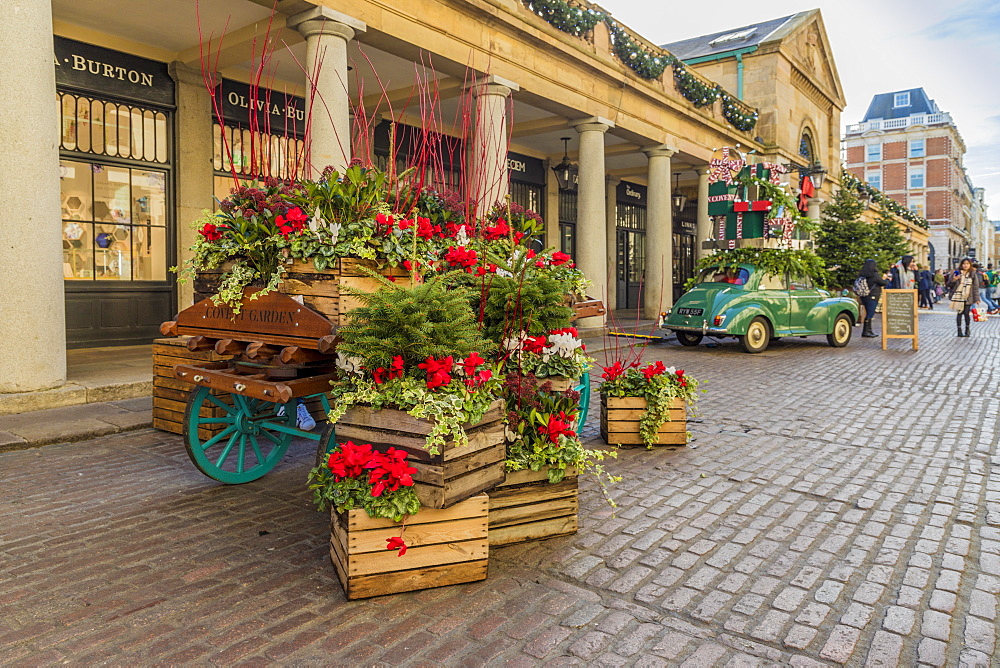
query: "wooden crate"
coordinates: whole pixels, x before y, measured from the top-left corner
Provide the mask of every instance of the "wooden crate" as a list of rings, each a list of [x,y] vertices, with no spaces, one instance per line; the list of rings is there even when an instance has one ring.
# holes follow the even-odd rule
[[[548,382],[551,386],[549,391],[559,393],[565,392],[566,390],[575,389],[579,384],[579,378],[570,378],[559,376],[551,376],[553,377],[539,378],[536,379],[536,387],[540,388]]]
[[[352,258],[343,258],[321,272],[317,270],[311,261],[305,262],[297,260],[285,266],[282,280],[277,291],[300,299],[304,305],[329,319],[331,323],[338,325],[346,324],[346,314],[361,303],[358,298],[342,293],[341,287],[348,287],[368,292],[375,292],[380,286],[378,280],[364,273],[363,269],[370,269],[388,277],[393,277],[399,280],[408,278],[409,274],[405,269],[390,267],[380,269],[375,261]],[[217,293],[221,270],[199,271],[194,282],[195,301],[213,296]]]
[[[386,519],[372,519],[362,510],[356,509],[341,513],[332,510],[330,551],[333,564],[348,599],[357,599],[484,580],[487,575],[489,549],[487,524],[489,500],[484,493],[445,509],[422,508],[417,514],[407,517],[404,524]],[[408,547],[405,556],[387,549],[387,538],[401,535]]]
[[[646,409],[646,398],[628,397],[607,397],[602,395],[601,402],[600,433],[606,443],[613,445],[642,445],[643,441],[639,433],[639,423]],[[654,445],[667,445],[682,446],[687,444],[686,409],[682,399],[675,399],[669,414],[670,420],[660,425],[658,441]]]
[[[391,409],[374,410],[368,406],[353,406],[336,424],[337,442],[371,443],[380,452],[392,447],[406,451],[410,455],[409,463],[419,471],[414,476],[415,488],[422,505],[431,508],[446,508],[480,493],[502,482],[505,476],[504,464],[506,456],[503,418],[505,405],[499,399],[490,408],[479,423],[464,426],[470,442],[460,448],[452,442],[447,443],[436,456],[429,454],[425,448],[426,437],[433,425],[429,420],[415,418],[402,411]]]
[[[576,468],[567,469],[566,477],[558,483],[548,483],[547,468],[537,471],[527,470],[507,473],[505,481],[489,492],[489,544],[493,547],[574,534],[578,528],[578,481]]]
[[[186,342],[191,337],[183,337],[155,339],[153,345],[153,427],[179,435],[184,433],[183,419],[191,391],[197,386],[173,377],[173,367],[178,364],[189,364],[195,362],[226,360],[232,356],[217,355],[214,351],[191,352],[187,349]],[[306,405],[316,422],[326,422],[327,414],[318,398],[307,398]],[[202,440],[207,440],[222,430],[224,426],[199,427],[199,435]],[[223,408],[202,408],[201,415],[205,417],[220,417],[224,415]],[[231,404],[230,394],[221,390],[211,390],[212,394]]]
[[[230,356],[222,356],[212,351],[191,352],[185,345],[190,337],[163,338],[154,340],[152,348],[153,360],[153,427],[176,434],[184,434],[183,420],[190,393],[197,386],[174,378],[173,369],[175,365],[228,359]],[[202,439],[210,438],[221,430],[223,426],[199,428],[199,434]],[[220,417],[224,415],[223,409],[216,407],[201,410],[204,417]],[[219,391],[212,391],[217,396],[226,394]]]

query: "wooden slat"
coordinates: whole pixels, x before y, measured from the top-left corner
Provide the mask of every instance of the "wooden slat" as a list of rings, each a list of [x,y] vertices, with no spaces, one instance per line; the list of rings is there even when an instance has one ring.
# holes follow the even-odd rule
[[[534,522],[503,527],[491,528],[489,532],[489,542],[491,547],[498,547],[536,540],[540,540],[575,534],[578,530],[578,515],[573,515]]]
[[[602,397],[603,402],[601,406],[605,406],[609,409],[646,409],[646,399],[641,397]],[[684,408],[684,404],[681,399],[675,398],[671,407],[672,409],[679,410]]]
[[[276,339],[292,336],[314,340],[331,333],[330,321],[289,297],[279,292],[271,292],[254,299],[249,298],[256,292],[247,287],[239,315],[229,307],[215,305],[211,299],[205,299],[182,311],[177,318],[177,329],[181,334],[213,336],[210,331],[222,332],[229,331],[242,333],[237,336],[226,336],[214,335],[214,338],[231,338],[244,341],[249,334],[252,340],[261,340],[267,343],[285,343]]]
[[[630,421],[604,421],[605,427],[608,432],[631,433],[638,433],[640,428],[640,424],[638,420]],[[669,421],[664,423],[659,428],[657,432],[663,434],[681,432],[686,432],[686,421]]]
[[[481,494],[446,509],[433,509],[423,508],[415,515],[409,516],[406,521],[407,526],[447,521],[469,517],[487,517],[489,501],[487,495]],[[399,527],[401,523],[396,523],[389,519],[372,519],[362,510],[352,510],[347,512],[346,526],[351,531],[379,529],[390,527]]]
[[[601,432],[606,442],[612,445],[634,445],[643,444],[642,439],[638,433],[606,432]],[[659,434],[656,445],[682,445],[686,444],[687,436],[685,432],[671,433]]]
[[[639,420],[645,415],[645,409],[607,409],[606,411],[602,411],[602,415],[606,415],[609,420]],[[670,420],[682,420],[686,419],[686,411],[682,409],[680,410],[671,409],[668,413]]]
[[[539,493],[537,499],[533,503],[502,508],[491,509],[489,523],[491,528],[515,525],[550,519],[558,517],[576,516],[578,509],[578,498],[575,493],[563,498],[549,498],[545,493]]]
[[[407,525],[402,537],[410,550],[419,547],[487,538],[487,523],[483,517],[457,519],[443,524]],[[353,557],[360,554],[376,552],[381,555],[386,552],[387,539],[400,535],[400,530],[396,527],[376,530],[352,532],[348,535],[348,554]]]
[[[335,299],[339,297],[339,285],[335,277],[314,273],[297,273],[289,272],[282,280],[279,289],[283,294],[296,295],[326,297]]]
[[[415,482],[414,488],[422,505],[432,508],[446,508],[461,500],[493,487],[504,479],[504,462],[500,461],[496,463],[447,480],[441,485],[419,482]]]
[[[505,482],[497,487],[512,487],[519,486],[535,482],[544,482],[548,483],[548,467],[544,467],[538,471],[533,471],[529,469],[518,471],[507,471]],[[578,469],[575,467],[566,467],[564,475],[565,479],[578,477]],[[491,504],[493,498],[491,494]]]
[[[348,599],[352,600],[399,593],[486,580],[488,567],[488,559],[461,563],[395,572],[388,575],[355,576],[351,579],[345,592]]]

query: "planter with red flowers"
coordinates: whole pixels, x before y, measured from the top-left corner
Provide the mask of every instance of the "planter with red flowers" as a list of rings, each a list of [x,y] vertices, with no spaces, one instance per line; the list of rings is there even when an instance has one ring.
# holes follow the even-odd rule
[[[699,382],[682,371],[669,367],[658,361],[639,368],[638,362],[628,365],[616,360],[612,365],[603,368],[602,376],[605,381],[601,386],[601,435],[610,445],[645,445],[649,447],[667,445],[679,446],[687,444],[686,409],[694,403]]]
[[[447,508],[503,481],[505,453],[500,380],[487,360],[495,346],[480,336],[469,302],[470,296],[464,288],[448,285],[447,276],[435,276],[423,283],[403,285],[379,278],[381,289],[373,293],[352,293],[362,304],[352,312],[351,323],[338,331],[342,339],[336,359],[343,376],[331,387],[331,422],[335,422],[336,438],[370,442],[378,450],[386,451],[391,447],[407,452],[415,469],[415,489],[422,505],[433,508]]]
[[[348,441],[337,446],[310,474],[310,488],[320,509],[330,506],[331,518],[330,556],[347,598],[357,599],[482,580],[486,578],[488,563],[487,521],[487,497],[482,494],[442,510],[421,508],[412,478],[417,472],[405,452],[391,447],[382,453],[371,445]]]

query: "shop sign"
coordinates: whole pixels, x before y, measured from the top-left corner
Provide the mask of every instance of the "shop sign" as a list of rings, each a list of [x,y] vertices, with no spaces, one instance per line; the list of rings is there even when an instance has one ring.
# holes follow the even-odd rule
[[[248,84],[228,79],[223,79],[217,92],[217,97],[226,125],[248,129],[253,115],[255,127],[274,135],[302,137],[305,131],[306,117],[306,106],[304,98],[261,87],[255,89]]]
[[[697,225],[694,221],[681,220],[675,217],[673,220],[674,232],[680,234],[693,235],[697,235]]]
[[[508,167],[511,181],[542,186],[546,185],[546,177],[543,160],[512,152],[508,154]]]
[[[130,100],[168,106],[174,106],[174,80],[169,76],[167,64],[54,35],[54,62],[57,86],[68,87],[83,91],[114,96]]]
[[[626,182],[621,182],[617,187],[617,201],[621,203],[627,203],[642,206],[646,206],[647,190],[646,186],[639,185]]]

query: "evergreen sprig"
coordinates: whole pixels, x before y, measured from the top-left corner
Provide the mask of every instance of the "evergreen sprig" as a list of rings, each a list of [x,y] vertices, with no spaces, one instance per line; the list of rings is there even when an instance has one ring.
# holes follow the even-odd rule
[[[342,288],[344,292],[358,298],[363,304],[351,311],[350,324],[340,328],[339,333],[343,340],[339,348],[345,355],[361,357],[369,368],[390,367],[395,356],[402,355],[405,367],[409,368],[425,361],[427,357],[441,358],[451,356],[462,358],[473,352],[486,356],[495,346],[481,335],[470,305],[471,296],[467,290],[459,286],[449,287],[447,277],[435,276],[413,286],[396,284],[373,272],[367,272],[382,285],[378,291],[370,293],[347,287]]]

